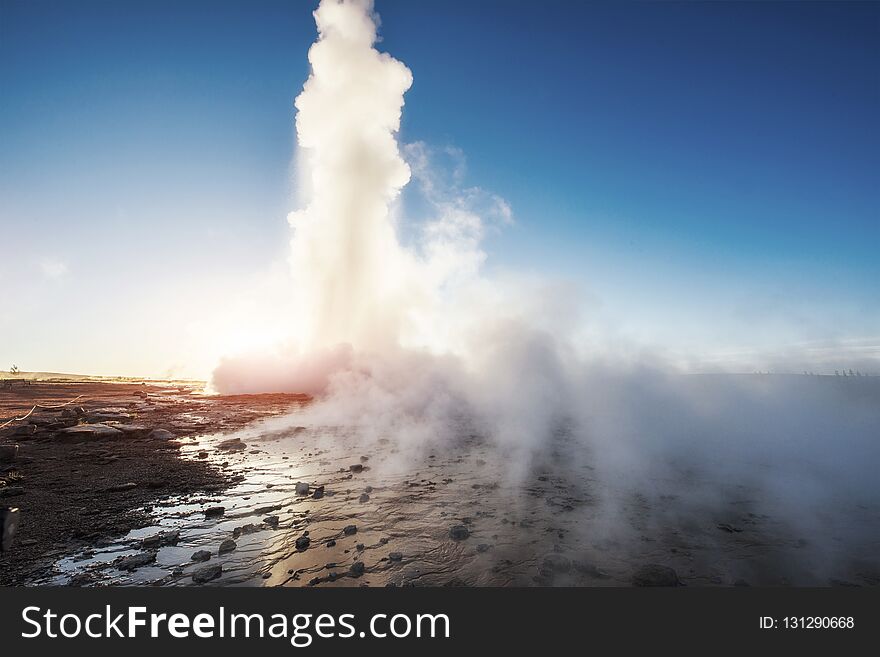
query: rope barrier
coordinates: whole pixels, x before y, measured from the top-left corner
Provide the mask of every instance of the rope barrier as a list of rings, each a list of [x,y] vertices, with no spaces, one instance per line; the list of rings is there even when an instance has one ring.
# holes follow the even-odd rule
[[[42,409],[53,409],[62,408],[71,404],[82,398],[84,395],[79,395],[72,400],[62,403],[63,404],[49,405],[35,404],[26,414],[20,417],[15,417],[7,421],[0,425],[0,429],[2,429],[16,421],[21,421],[25,420],[32,415],[35,410],[39,408]]]

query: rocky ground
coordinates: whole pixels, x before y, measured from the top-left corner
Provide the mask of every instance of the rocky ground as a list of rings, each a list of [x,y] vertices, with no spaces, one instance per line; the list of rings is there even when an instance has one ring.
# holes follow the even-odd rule
[[[14,585],[43,579],[58,558],[81,549],[100,547],[138,527],[148,526],[154,521],[153,502],[172,496],[193,499],[225,489],[241,476],[225,471],[222,463],[180,458],[180,448],[188,436],[209,432],[230,431],[258,418],[287,410],[303,398],[289,395],[262,395],[242,397],[205,397],[194,384],[143,384],[95,382],[16,382],[0,387],[0,423],[26,413],[34,404],[57,406],[76,399],[73,403],[56,408],[35,410],[30,417],[0,430],[0,506],[18,507],[20,519],[12,550],[0,554],[0,585]]]
[[[880,510],[875,501],[808,512],[811,523],[796,522],[789,510],[769,506],[762,492],[737,481],[723,487],[705,473],[664,471],[664,477],[640,481],[602,477],[589,453],[573,459],[580,448],[563,435],[526,461],[469,434],[447,442],[400,444],[381,436],[366,440],[355,427],[306,425],[308,398],[293,395],[205,396],[189,384],[24,383],[0,392],[0,419],[22,414],[34,403],[53,405],[83,395],[75,404],[41,412],[3,432],[0,442],[0,505],[21,508],[21,527],[11,551],[0,556],[0,584],[195,586],[199,585],[304,586],[796,586],[872,586],[880,584]]]

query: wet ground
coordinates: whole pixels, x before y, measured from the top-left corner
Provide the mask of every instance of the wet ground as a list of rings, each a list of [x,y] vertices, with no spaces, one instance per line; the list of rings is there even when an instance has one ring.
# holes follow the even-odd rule
[[[704,505],[676,495],[677,490],[698,490],[705,485],[696,473],[681,473],[674,482],[651,481],[652,496],[644,495],[624,481],[602,482],[588,459],[572,460],[564,439],[534,459],[528,471],[510,477],[511,463],[495,449],[474,436],[437,449],[407,450],[385,439],[365,445],[356,434],[331,427],[298,427],[297,413],[308,401],[300,398],[204,398],[188,390],[162,389],[141,400],[175,409],[163,423],[177,435],[174,459],[218,476],[189,489],[157,491],[131,511],[139,520],[124,532],[61,546],[40,569],[31,569],[17,584],[190,586],[196,584],[266,586],[629,585],[636,583],[702,585],[877,585],[880,532],[868,532],[869,539],[834,547],[835,537],[851,524],[880,528],[876,505],[842,509],[822,521],[822,536],[809,535],[783,515],[766,514],[747,488],[732,485]],[[146,404],[129,407],[130,423],[147,421],[149,412]],[[287,411],[284,418],[260,419]],[[107,441],[83,443],[96,448]]]

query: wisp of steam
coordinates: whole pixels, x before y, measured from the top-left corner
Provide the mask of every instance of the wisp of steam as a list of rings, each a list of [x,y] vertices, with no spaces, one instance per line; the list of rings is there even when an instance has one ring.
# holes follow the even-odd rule
[[[456,450],[472,439],[493,446],[504,477],[525,483],[537,468],[559,462],[572,472],[589,472],[595,483],[595,503],[605,510],[583,532],[621,537],[630,531],[623,514],[635,494],[652,506],[656,526],[677,526],[747,490],[758,511],[784,517],[797,534],[808,535],[823,564],[845,555],[854,541],[876,544],[878,524],[837,523],[832,537],[826,517],[868,504],[876,520],[878,484],[874,471],[880,460],[880,392],[875,379],[843,381],[832,377],[685,375],[645,354],[624,359],[584,351],[576,339],[583,313],[569,285],[525,275],[486,276],[481,243],[489,221],[509,219],[509,210],[500,199],[489,198],[488,213],[478,212],[467,192],[440,190],[432,177],[429,147],[419,143],[402,148],[397,139],[405,95],[414,80],[408,67],[376,48],[378,20],[370,0],[323,0],[314,14],[319,37],[309,50],[310,75],[296,101],[297,165],[300,208],[291,213],[290,293],[295,309],[288,342],[273,353],[228,355],[214,371],[213,387],[223,393],[303,391],[316,397],[306,409],[272,423],[355,435],[365,446],[383,439],[396,444],[399,468],[431,449]],[[416,237],[404,244],[401,229],[407,219],[399,197],[406,184],[420,184],[436,216],[413,227]]]

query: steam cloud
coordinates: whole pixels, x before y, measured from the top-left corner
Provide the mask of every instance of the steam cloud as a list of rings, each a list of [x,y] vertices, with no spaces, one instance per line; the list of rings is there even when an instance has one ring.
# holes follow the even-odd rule
[[[775,513],[784,508],[792,522],[808,528],[839,499],[877,501],[877,485],[871,469],[880,455],[876,436],[880,421],[877,386],[865,380],[856,390],[812,377],[798,383],[786,378],[755,382],[753,378],[686,377],[648,357],[609,362],[580,352],[576,340],[582,313],[567,286],[520,275],[490,278],[481,272],[485,254],[480,246],[489,220],[509,220],[509,207],[493,196],[440,183],[432,173],[431,149],[420,143],[407,147],[404,158],[396,138],[412,74],[404,64],[376,50],[377,22],[371,0],[323,0],[314,14],[320,36],[308,53],[312,71],[295,103],[302,208],[288,216],[293,230],[290,258],[296,311],[289,342],[276,353],[225,357],[214,373],[213,387],[224,393],[276,391],[307,392],[317,395],[315,402],[288,422],[316,427],[348,427],[366,443],[386,437],[398,442],[404,456],[474,435],[496,446],[510,477],[521,478],[550,451],[564,449],[568,462],[592,464],[598,478],[619,491],[624,480],[653,498],[671,492],[705,504],[725,485],[747,485],[762,492]],[[398,234],[399,195],[414,174],[437,216],[421,225],[414,244],[404,246]],[[681,485],[683,473],[696,468],[704,485]],[[615,516],[615,500],[606,499],[609,517]]]

